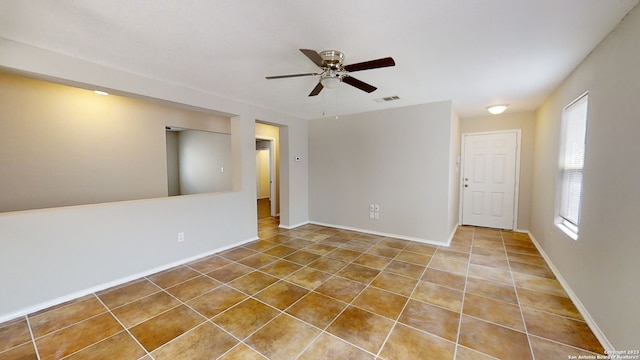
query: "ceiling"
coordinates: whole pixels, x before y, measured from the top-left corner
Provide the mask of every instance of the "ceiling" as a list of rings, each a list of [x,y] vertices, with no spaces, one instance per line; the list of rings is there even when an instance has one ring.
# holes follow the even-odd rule
[[[46,49],[115,68],[309,119],[336,114],[345,114],[447,100],[451,100],[461,117],[486,115],[485,106],[508,102],[510,112],[534,110],[553,89],[565,78],[639,1],[633,0],[325,0],[156,0],[152,1],[110,0],[0,0],[0,37]],[[319,80],[313,77],[266,80],[267,75],[316,72],[318,68],[300,52],[300,48],[343,51],[348,64],[390,56],[395,59],[396,66],[353,73],[354,77],[378,87],[378,91],[368,94],[343,83],[335,90],[325,90],[317,97],[307,96]],[[401,100],[382,103],[373,100],[397,95]]]

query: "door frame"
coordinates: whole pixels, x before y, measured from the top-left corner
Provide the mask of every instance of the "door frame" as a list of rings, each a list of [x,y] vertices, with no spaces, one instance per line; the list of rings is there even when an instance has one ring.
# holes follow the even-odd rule
[[[269,190],[270,210],[270,214],[272,217],[277,215],[276,212],[276,201],[275,197],[277,193],[276,190],[275,167],[275,139],[267,137],[256,136],[255,138],[256,140],[267,141],[270,143],[268,148],[269,152],[269,183],[270,181]]]
[[[461,134],[461,159],[459,185],[459,225],[463,225],[464,187],[465,151],[465,137],[472,135],[486,135],[499,134],[516,133],[515,175],[514,195],[513,216],[513,221],[511,225],[511,230],[517,230],[518,217],[519,201],[520,166],[522,129],[509,129],[507,130],[502,130],[478,132],[469,132]]]

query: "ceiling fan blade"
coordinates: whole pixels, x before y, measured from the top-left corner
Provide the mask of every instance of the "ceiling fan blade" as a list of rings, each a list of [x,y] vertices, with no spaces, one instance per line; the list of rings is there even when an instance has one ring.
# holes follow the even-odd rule
[[[344,66],[344,70],[351,72],[371,69],[380,68],[384,67],[395,66],[395,63],[392,57],[383,58],[349,65]]]
[[[296,77],[313,76],[320,75],[317,73],[303,73],[299,74],[281,75],[274,76],[270,76],[264,77],[267,79],[272,79],[291,78]]]
[[[319,55],[317,51],[310,49],[298,49],[305,55],[319,67],[323,67],[327,65],[326,64],[322,57]]]
[[[350,76],[345,76],[341,81],[355,87],[368,93],[370,93],[376,90],[377,88],[371,85],[354,78]]]
[[[318,95],[322,90],[324,88],[321,82],[318,82],[318,83],[311,92],[308,96],[310,96],[309,97]]]

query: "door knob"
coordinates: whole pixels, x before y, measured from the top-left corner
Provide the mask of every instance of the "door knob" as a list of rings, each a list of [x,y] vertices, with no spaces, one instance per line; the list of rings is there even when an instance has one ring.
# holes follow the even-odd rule
[[[464,184],[464,187],[467,188],[468,186],[468,184]]]

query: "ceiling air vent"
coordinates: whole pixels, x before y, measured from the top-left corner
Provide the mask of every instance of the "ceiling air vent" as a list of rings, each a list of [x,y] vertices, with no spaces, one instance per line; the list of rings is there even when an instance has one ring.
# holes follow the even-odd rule
[[[400,100],[399,96],[391,96],[387,97],[374,99],[374,101],[379,102],[387,102],[391,101]]]

